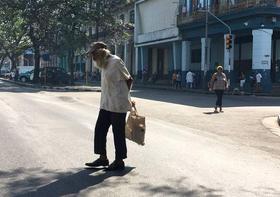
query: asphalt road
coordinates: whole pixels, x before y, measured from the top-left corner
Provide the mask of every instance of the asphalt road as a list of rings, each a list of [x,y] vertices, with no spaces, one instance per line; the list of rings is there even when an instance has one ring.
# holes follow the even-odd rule
[[[226,96],[224,100],[225,106],[224,113],[212,114],[212,105],[215,99],[213,95],[201,95],[170,91],[150,90],[146,89],[134,90],[132,94],[137,103],[139,113],[145,115],[147,119],[146,145],[142,147],[128,141],[128,157],[126,161],[126,170],[122,172],[106,172],[102,170],[84,169],[84,163],[94,159],[93,150],[93,129],[98,114],[100,93],[92,92],[49,92],[15,86],[0,81],[0,160],[0,196],[123,196],[231,196],[280,196],[280,137],[274,134],[261,123],[265,117],[276,116],[280,110],[279,103],[279,98]],[[113,160],[114,153],[112,132],[108,133],[108,157]]]

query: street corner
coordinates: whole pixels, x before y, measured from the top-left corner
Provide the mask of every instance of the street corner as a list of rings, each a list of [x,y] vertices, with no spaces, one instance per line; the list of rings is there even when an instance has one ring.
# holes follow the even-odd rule
[[[280,125],[279,127],[280,119],[280,115],[276,116],[270,117],[267,117],[262,120],[262,124],[268,129],[275,135],[279,136],[280,138]]]

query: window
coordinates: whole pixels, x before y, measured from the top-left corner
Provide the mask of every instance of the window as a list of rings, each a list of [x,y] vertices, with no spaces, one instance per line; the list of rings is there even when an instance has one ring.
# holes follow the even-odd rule
[[[131,12],[130,10],[129,16],[130,14],[129,22],[134,24],[134,20],[135,22],[134,17],[134,10],[132,10]]]
[[[191,63],[200,63],[201,61],[201,49],[193,49],[191,53]]]

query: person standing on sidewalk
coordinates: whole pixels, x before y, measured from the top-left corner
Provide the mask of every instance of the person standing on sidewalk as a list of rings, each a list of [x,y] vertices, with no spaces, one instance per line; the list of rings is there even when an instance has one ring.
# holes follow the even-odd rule
[[[193,87],[193,73],[189,70],[186,75],[186,87],[190,89],[194,88]]]
[[[176,80],[177,76],[176,78],[177,75],[175,71],[172,75],[172,87],[176,87]]]
[[[227,88],[228,84],[227,85],[227,80],[226,76],[223,72],[223,68],[222,66],[218,66],[217,68],[217,72],[213,74],[211,79],[210,86],[209,90],[211,91],[214,90],[217,97],[215,109],[214,113],[218,113],[217,107],[218,108],[219,106],[220,112],[223,112],[222,107],[222,100],[224,92]]]
[[[262,77],[261,73],[257,72],[259,73],[257,73],[255,79],[256,77],[256,92],[260,92],[261,90],[261,85]]]
[[[132,104],[130,98],[130,91],[133,80],[124,63],[118,56],[112,55],[108,49],[106,44],[102,42],[94,42],[91,46],[88,52],[89,56],[96,62],[96,66],[101,70],[101,96],[100,109],[95,128],[94,141],[94,153],[99,155],[98,159],[84,165],[91,167],[108,166],[107,170],[111,171],[118,170],[122,170],[125,168],[124,159],[127,158],[127,151],[125,135],[126,113],[131,110]],[[108,129],[112,125],[115,149],[115,160],[109,166],[109,161],[107,157],[106,144],[106,140]]]
[[[178,70],[176,77],[176,90],[179,86],[179,88],[182,88],[181,83],[181,75],[179,71]]]

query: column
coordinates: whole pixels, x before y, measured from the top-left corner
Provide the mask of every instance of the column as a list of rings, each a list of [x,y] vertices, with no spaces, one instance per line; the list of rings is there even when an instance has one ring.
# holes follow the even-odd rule
[[[184,80],[182,80],[185,84],[186,74],[190,68],[191,60],[191,42],[189,41],[183,41],[182,44],[182,79]]]
[[[203,71],[207,72],[209,70],[210,58],[211,40],[210,38],[206,39],[208,40],[207,51],[207,63],[205,66],[205,55],[206,57],[205,51],[205,47],[206,41],[205,43],[205,38],[201,38],[201,71]]]
[[[118,46],[119,45],[115,44],[115,55],[118,55]]]
[[[252,70],[254,75],[258,74],[256,73],[261,73],[262,77],[261,85],[262,87],[262,91],[265,92],[270,92],[272,87],[271,80],[270,72],[271,68],[272,50],[272,38],[273,30],[271,29],[259,29],[251,31],[253,35],[253,39]]]
[[[176,47],[176,42],[173,42],[172,44],[173,58],[173,71],[176,71],[178,66],[177,67],[177,63],[176,52],[177,54]]]
[[[140,77],[138,76],[139,64],[139,47],[135,47],[135,66],[134,73],[133,74],[138,77],[136,77],[136,78]]]
[[[211,53],[210,55],[211,47],[211,39],[209,38],[207,38],[207,61],[205,57],[206,55],[206,49],[205,51],[206,40],[205,38],[201,38],[201,66],[200,81],[202,82],[200,86],[203,87],[207,84],[211,77],[209,71],[208,73],[210,66],[210,61]]]

